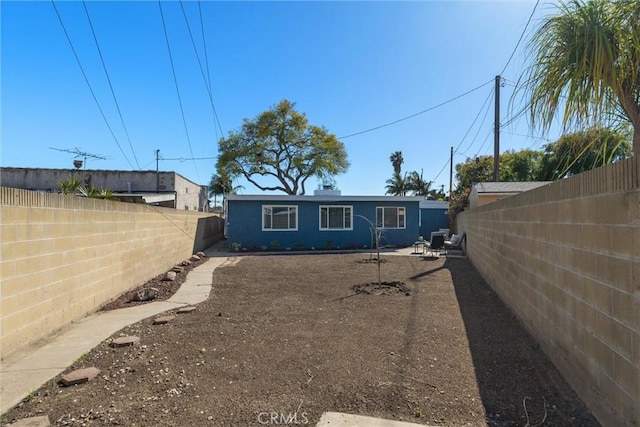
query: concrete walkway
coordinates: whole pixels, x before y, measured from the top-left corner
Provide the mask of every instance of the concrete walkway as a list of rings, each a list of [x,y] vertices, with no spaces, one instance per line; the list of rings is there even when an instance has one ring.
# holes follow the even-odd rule
[[[185,281],[178,290],[170,299],[136,306],[103,312],[97,312],[75,321],[54,335],[46,338],[42,343],[17,352],[4,359],[0,365],[0,414],[6,412],[44,384],[64,371],[80,357],[91,350],[100,343],[124,327],[169,310],[199,303],[207,299],[212,287],[214,270],[227,260],[226,252],[219,252],[219,246],[215,245],[205,251],[206,255],[211,257],[204,263],[190,271]]]

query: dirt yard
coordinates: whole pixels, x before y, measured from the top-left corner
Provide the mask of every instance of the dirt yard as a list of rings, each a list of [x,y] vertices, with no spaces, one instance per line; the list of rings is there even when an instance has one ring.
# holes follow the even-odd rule
[[[384,255],[380,266],[382,286],[378,286],[377,263],[369,261],[369,254],[296,255],[236,256],[214,272],[214,286],[211,297],[190,314],[182,314],[166,325],[152,325],[152,318],[130,326],[114,336],[137,335],[142,339],[135,347],[111,348],[106,340],[68,369],[93,366],[102,370],[100,376],[86,384],[62,388],[53,380],[2,418],[3,424],[19,418],[47,414],[53,425],[204,426],[314,425],[324,411],[337,411],[440,426],[595,426],[599,425],[534,342],[466,260]]]

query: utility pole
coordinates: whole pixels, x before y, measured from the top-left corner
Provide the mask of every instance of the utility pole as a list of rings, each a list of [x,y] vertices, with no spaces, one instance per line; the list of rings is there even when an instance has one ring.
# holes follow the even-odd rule
[[[493,164],[494,168],[494,182],[499,182],[499,166],[500,144],[500,92],[501,76],[497,75],[495,78],[495,102],[494,135],[494,160]]]
[[[158,149],[155,150],[156,156],[156,193],[159,193],[159,156],[160,150]]]
[[[452,145],[451,149],[450,160],[450,168],[449,197],[449,201],[451,201],[452,193],[453,172],[453,153],[454,149]]]

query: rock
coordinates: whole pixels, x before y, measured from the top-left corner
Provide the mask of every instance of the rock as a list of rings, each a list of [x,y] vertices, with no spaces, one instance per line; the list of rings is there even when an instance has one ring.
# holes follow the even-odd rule
[[[64,386],[68,386],[85,383],[91,380],[97,376],[101,371],[94,367],[86,368],[75,370],[67,374],[63,375],[60,381],[60,385]]]
[[[206,254],[204,252],[200,251],[195,255],[198,255],[201,259],[206,257]]]
[[[178,274],[174,271],[168,271],[164,279],[162,280],[167,281],[173,281],[176,279],[177,275]]]
[[[48,416],[38,416],[36,417],[32,417],[20,419],[13,423],[8,426],[10,427],[47,427],[51,425]]]
[[[175,266],[172,268],[172,272],[173,271],[177,273],[180,273],[184,271],[184,267],[180,266]]]
[[[192,307],[186,307],[180,308],[177,312],[177,314],[183,314],[190,313],[196,310],[196,307],[190,306]]]
[[[110,346],[114,347],[118,347],[131,346],[137,344],[140,340],[140,338],[136,336],[127,336],[123,337],[120,337],[113,340],[110,344]]]
[[[201,258],[197,255],[192,255],[190,259],[191,261],[195,261],[196,262],[201,260]]]
[[[153,324],[156,325],[166,324],[167,323],[176,318],[172,315],[168,315],[166,316],[159,317],[155,319],[154,320]]]
[[[154,299],[159,295],[159,290],[156,288],[144,288],[136,292],[133,299],[136,301],[146,301]]]
[[[184,260],[186,261],[182,261],[181,264],[183,266],[188,266],[192,264],[193,263],[189,260]]]

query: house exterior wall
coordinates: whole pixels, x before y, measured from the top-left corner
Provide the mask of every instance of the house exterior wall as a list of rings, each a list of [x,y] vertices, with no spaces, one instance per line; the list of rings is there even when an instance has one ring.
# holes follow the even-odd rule
[[[530,331],[561,372],[603,425],[640,426],[640,158],[635,157],[583,173],[488,205],[462,212],[457,218],[458,226],[467,236],[466,253],[483,277]]]
[[[175,181],[174,190],[176,193],[176,209],[207,211],[208,200],[206,188],[207,187],[198,185],[188,180],[177,174],[175,174]]]
[[[122,293],[169,269],[222,237],[222,219],[204,213],[177,211],[173,209],[56,194],[51,194],[1,187],[0,192],[0,358],[38,340],[77,319],[95,310]]]
[[[432,201],[422,201],[420,212],[421,217],[420,226],[420,235],[428,240],[431,232],[437,231],[441,228],[450,228],[450,218],[447,213],[448,207],[448,202]]]
[[[500,200],[513,196],[518,193],[506,193],[501,194],[493,193],[494,194],[488,193],[490,194],[477,194],[470,196],[470,208],[475,208]]]
[[[78,178],[87,185],[108,189],[117,192],[149,193],[158,191],[164,193],[176,193],[176,208],[180,210],[207,210],[208,206],[206,187],[196,184],[174,172],[133,171],[95,170],[21,168],[2,167],[0,171],[0,185],[6,187],[49,192],[58,192],[60,188],[60,182],[73,176]]]
[[[340,199],[331,201],[299,200],[249,200],[227,199],[227,232],[229,248],[235,243],[240,244],[242,248],[259,248],[263,246],[272,249],[272,243],[276,240],[280,249],[311,248],[319,249],[330,248],[370,247],[372,238],[369,224],[362,216],[376,224],[376,207],[404,207],[406,214],[406,229],[384,229],[381,245],[406,246],[414,242],[419,234],[419,216],[418,201],[353,201],[344,196]],[[282,230],[262,231],[262,214],[264,205],[297,206],[298,212],[298,231],[288,231]],[[353,206],[353,230],[320,230],[320,206]]]

